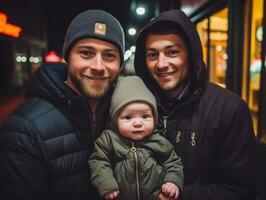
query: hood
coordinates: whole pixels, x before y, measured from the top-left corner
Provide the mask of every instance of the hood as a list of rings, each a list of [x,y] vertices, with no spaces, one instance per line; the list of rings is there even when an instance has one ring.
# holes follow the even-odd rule
[[[150,20],[143,28],[140,32],[137,39],[136,44],[136,48],[134,64],[135,68],[136,74],[141,77],[149,88],[154,92],[154,90],[160,90],[159,86],[155,82],[151,77],[147,69],[146,63],[145,42],[147,34],[152,27],[159,25],[165,25],[165,27],[169,26],[174,27],[176,26],[177,30],[182,30],[182,34],[185,34],[185,41],[187,44],[189,49],[190,71],[191,86],[194,88],[205,88],[205,83],[207,79],[207,73],[206,66],[203,60],[203,56],[201,42],[198,34],[196,29],[194,25],[186,15],[180,10],[170,10],[172,11],[161,12],[160,15]]]
[[[27,89],[26,96],[29,97],[33,96],[48,100],[49,101],[59,103],[67,102],[68,99],[75,97],[77,97],[77,94],[65,84],[65,81],[67,77],[67,65],[63,63],[45,63],[37,69],[37,70],[33,75],[28,85]]]
[[[149,105],[151,108],[153,112],[155,123],[156,124],[158,120],[158,116],[156,102],[155,98],[153,95],[146,86],[141,78],[137,76],[128,76],[124,77],[120,77],[114,90],[111,101],[110,110],[110,116],[112,120],[113,125],[117,128],[117,122],[118,116],[122,109],[127,105],[134,102],[143,102]]]
[[[73,126],[79,130],[80,135],[82,139],[89,148],[89,150],[92,145],[91,141],[101,133],[105,129],[106,129],[109,122],[108,110],[110,105],[111,96],[113,91],[113,87],[112,86],[105,96],[105,97],[100,100],[99,105],[95,114],[95,120],[96,126],[94,127],[92,116],[92,111],[89,105],[89,101],[87,96],[81,96],[65,84],[65,81],[67,77],[67,65],[63,63],[45,63],[37,69],[37,70],[33,75],[27,89],[26,96],[29,97],[37,97],[45,100],[49,102],[55,106],[64,115],[68,118]]]

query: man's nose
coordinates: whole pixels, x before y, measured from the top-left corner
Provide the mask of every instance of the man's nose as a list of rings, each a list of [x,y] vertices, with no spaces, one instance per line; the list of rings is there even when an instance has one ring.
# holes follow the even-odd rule
[[[101,55],[100,54],[96,54],[96,55],[93,59],[90,65],[90,67],[92,70],[99,71],[103,71],[104,69],[104,63]]]
[[[168,66],[168,60],[166,56],[162,53],[160,53],[158,57],[157,67],[160,68],[158,69],[164,68]]]

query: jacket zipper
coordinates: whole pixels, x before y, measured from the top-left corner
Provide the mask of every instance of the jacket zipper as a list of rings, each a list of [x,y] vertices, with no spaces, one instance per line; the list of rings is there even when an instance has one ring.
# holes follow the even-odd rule
[[[91,130],[90,137],[92,138],[89,138],[93,141],[94,141],[96,133],[97,123],[95,112],[94,114],[90,106],[88,101],[84,99],[83,100],[83,104],[84,104],[86,108],[88,113],[89,113],[89,116],[91,120],[90,122]]]
[[[136,184],[137,196],[137,200],[140,200],[140,189],[139,176],[138,167],[139,169],[138,164],[138,158],[135,145],[134,146],[134,142],[132,142],[132,146],[131,149],[130,149],[134,156],[135,164],[135,172]]]
[[[175,107],[168,115],[163,115],[163,124],[165,131],[165,135],[167,131],[167,123],[170,116],[179,109],[184,107],[186,106],[195,100],[194,98],[190,98],[189,100],[184,102],[184,103],[180,105]],[[188,137],[182,136],[182,132],[179,130],[178,129],[175,142],[180,145],[180,150],[179,154],[183,157],[184,153],[184,149],[183,147],[186,143],[188,139]],[[192,132],[190,136],[191,141],[191,145],[192,147],[196,146],[196,137],[194,132]],[[161,109],[164,110],[162,106],[161,105]]]
[[[167,122],[168,116],[163,116],[163,125],[165,130],[168,130],[166,129],[167,127]]]
[[[191,132],[191,145],[192,147],[196,146],[196,133],[195,132]]]
[[[178,144],[180,142],[181,132],[180,130],[177,131],[176,142]]]
[[[162,116],[163,118],[163,125],[165,129],[166,130],[167,130],[167,126],[168,118],[180,107],[175,107],[168,115],[164,115]]]
[[[186,106],[195,100],[192,98],[191,98],[187,101],[186,101],[182,104],[175,107],[168,115],[164,115],[163,118],[163,123],[165,129],[167,126],[167,121],[170,116],[177,110]],[[162,106],[161,105],[162,110],[164,110]]]
[[[92,113],[92,119],[93,117],[92,124],[92,137],[93,141],[94,141],[96,133],[97,123],[96,117],[95,113]]]

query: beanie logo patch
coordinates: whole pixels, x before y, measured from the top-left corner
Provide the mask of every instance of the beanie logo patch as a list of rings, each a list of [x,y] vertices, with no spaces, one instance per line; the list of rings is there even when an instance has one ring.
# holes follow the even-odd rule
[[[107,28],[106,24],[101,23],[97,22],[96,21],[94,28],[94,33],[98,35],[106,35],[106,32]]]

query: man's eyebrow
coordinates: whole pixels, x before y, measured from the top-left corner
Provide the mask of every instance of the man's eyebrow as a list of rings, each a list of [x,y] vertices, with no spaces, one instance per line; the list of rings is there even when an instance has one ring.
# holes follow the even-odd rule
[[[105,49],[102,51],[109,52],[113,52],[118,53],[119,51],[115,49]]]
[[[169,45],[163,48],[163,49],[167,49],[175,47],[182,48],[182,45],[176,44],[171,44],[173,45]],[[152,48],[147,48],[146,50],[156,51],[158,49],[154,48],[150,47]]]
[[[81,45],[83,44],[79,45],[78,44],[77,49],[81,50],[79,49],[88,50],[95,50],[96,48],[92,46],[86,45]],[[101,50],[102,52],[113,53],[119,53],[119,51],[115,49],[110,48],[106,48]]]
[[[182,45],[178,44],[174,44],[172,45],[166,46],[167,50],[168,48],[177,47],[182,48]]]
[[[150,47],[145,50],[147,51],[158,51],[158,49],[156,48]]]
[[[77,48],[82,49],[86,49],[93,50],[94,48],[90,46],[84,45],[80,45],[78,46],[77,47]]]

